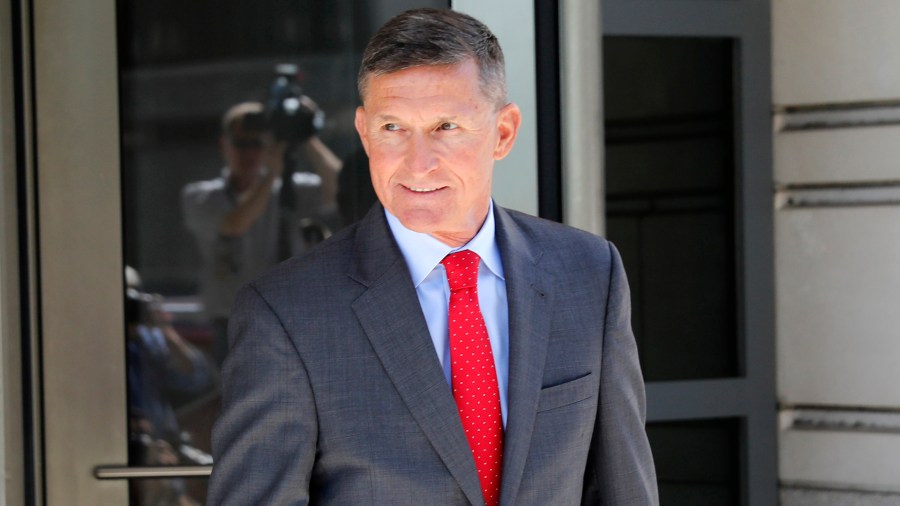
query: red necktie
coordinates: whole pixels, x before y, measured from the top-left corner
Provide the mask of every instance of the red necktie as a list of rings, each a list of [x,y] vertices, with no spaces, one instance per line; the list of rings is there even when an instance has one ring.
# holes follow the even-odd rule
[[[499,505],[503,436],[502,418],[497,378],[491,346],[478,301],[477,282],[480,257],[469,249],[448,255],[441,262],[446,268],[451,293],[449,305],[449,335],[450,339],[452,390],[467,438],[474,457],[486,506]]]

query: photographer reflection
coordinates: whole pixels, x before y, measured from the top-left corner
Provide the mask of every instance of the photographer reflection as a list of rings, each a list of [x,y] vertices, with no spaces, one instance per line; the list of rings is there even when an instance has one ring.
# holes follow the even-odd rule
[[[172,326],[160,306],[161,297],[142,292],[139,274],[132,267],[126,267],[126,282],[125,313],[127,328],[127,361],[130,439],[130,460],[141,466],[211,464],[212,458],[205,452],[192,446],[190,436],[181,429],[175,410],[176,401],[183,402],[212,390],[215,383],[216,374],[203,354],[183,339]],[[141,505],[186,505],[199,504],[187,495],[184,480],[174,479],[140,480],[133,482],[133,492]]]
[[[200,292],[215,335],[214,355],[220,366],[227,351],[227,316],[238,288],[269,267],[327,237],[338,219],[336,200],[338,175],[343,163],[316,134],[321,125],[321,113],[313,101],[300,93],[294,82],[283,73],[273,86],[266,105],[256,102],[240,103],[230,108],[223,117],[220,147],[226,165],[218,178],[188,184],[182,191],[183,214],[187,229],[194,237],[201,256]],[[299,171],[301,156],[314,172]]]

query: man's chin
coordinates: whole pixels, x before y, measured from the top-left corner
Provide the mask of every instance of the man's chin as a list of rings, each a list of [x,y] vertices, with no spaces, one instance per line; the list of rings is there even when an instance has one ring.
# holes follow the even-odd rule
[[[453,226],[446,220],[446,216],[440,213],[430,213],[415,212],[404,214],[402,217],[395,214],[402,225],[406,228],[412,231],[429,235],[445,244],[455,247],[461,246],[469,241],[477,232],[477,230],[464,230],[463,227]]]
[[[401,212],[395,215],[404,227],[415,232],[429,234],[433,234],[439,230],[443,229],[441,217],[436,212],[423,210]]]

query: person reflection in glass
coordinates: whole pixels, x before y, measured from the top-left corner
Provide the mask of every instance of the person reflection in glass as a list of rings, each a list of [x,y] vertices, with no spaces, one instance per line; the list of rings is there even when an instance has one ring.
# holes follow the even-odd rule
[[[212,459],[207,453],[192,446],[190,436],[181,429],[176,413],[176,401],[193,398],[212,390],[216,383],[216,374],[204,355],[179,335],[160,306],[162,297],[142,292],[139,274],[132,267],[126,267],[126,287],[125,308],[130,440],[131,462],[144,466],[212,464]],[[133,482],[133,491],[142,505],[176,505],[183,506],[197,504],[187,493],[184,479],[142,480]]]
[[[337,179],[343,163],[316,134],[316,128],[309,128],[307,133],[289,142],[276,139],[266,126],[264,106],[257,102],[245,102],[232,106],[223,116],[220,148],[226,165],[215,179],[190,183],[181,191],[185,226],[195,239],[201,256],[200,293],[215,336],[214,355],[220,365],[227,351],[227,319],[234,296],[240,287],[277,262],[302,251],[327,235],[337,216]],[[291,171],[292,192],[282,191],[282,177],[286,163],[296,154],[302,154],[314,172]],[[305,111],[314,111],[318,106],[304,95],[300,100]]]

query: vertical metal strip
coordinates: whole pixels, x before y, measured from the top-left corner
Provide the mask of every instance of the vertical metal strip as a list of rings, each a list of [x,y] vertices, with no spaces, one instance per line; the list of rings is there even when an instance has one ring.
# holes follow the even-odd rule
[[[560,4],[561,34],[561,67],[562,139],[563,183],[563,215],[567,224],[598,234],[605,233],[605,221],[603,174],[604,136],[602,98],[602,43],[600,2],[585,2],[578,0],[562,0]]]
[[[43,393],[44,472],[47,504],[127,504],[127,482],[100,482],[92,476],[93,467],[102,463],[127,461],[127,423],[126,406],[120,185],[116,0],[33,0],[36,169],[40,292],[41,358]]]
[[[38,334],[36,261],[37,257],[34,172],[33,97],[33,39],[31,1],[17,0],[5,5],[0,14],[0,31],[5,37],[0,43],[1,93],[3,179],[0,183],[3,195],[2,221],[3,225],[1,252],[0,311],[2,315],[2,360],[3,408],[8,415],[4,421],[5,444],[3,454],[6,477],[2,497],[6,504],[43,504],[42,450],[39,364],[36,351],[39,347]]]

